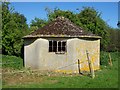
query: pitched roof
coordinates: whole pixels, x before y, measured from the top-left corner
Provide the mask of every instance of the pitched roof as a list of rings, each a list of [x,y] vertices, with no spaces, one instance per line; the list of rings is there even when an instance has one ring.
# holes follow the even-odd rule
[[[67,36],[71,37],[72,36],[77,36],[75,37],[80,36],[95,36],[95,35],[89,32],[85,32],[85,30],[84,30],[80,27],[71,22],[69,19],[62,17],[57,17],[56,19],[49,23],[45,26],[35,31],[24,37],[25,38],[35,37],[48,36],[50,37],[55,36],[53,37],[57,36],[56,37],[66,36],[67,38]]]

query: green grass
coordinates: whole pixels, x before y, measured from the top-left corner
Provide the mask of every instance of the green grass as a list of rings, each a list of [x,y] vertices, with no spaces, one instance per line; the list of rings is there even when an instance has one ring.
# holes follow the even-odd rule
[[[23,68],[23,59],[22,59],[19,57],[6,55],[2,55],[2,64],[3,62],[2,67],[5,68],[10,68],[15,69],[19,69]]]
[[[70,75],[63,74],[59,74],[57,73],[53,74],[50,72],[47,73],[49,74],[43,74],[42,72],[38,73],[40,72],[33,73],[35,72],[27,72],[15,74],[16,73],[12,74],[4,75],[3,78],[3,88],[117,88],[118,86],[118,60],[120,59],[119,54],[120,56],[120,52],[112,52],[110,53],[112,58],[113,64],[113,66],[112,67],[107,64],[108,56],[107,57],[108,53],[106,52],[101,52],[101,70],[95,72],[96,77],[93,79],[90,77],[86,75],[78,75],[68,74]],[[11,57],[12,58],[11,61],[14,58],[17,60],[21,60],[22,59],[17,59],[17,57]],[[8,56],[4,56],[4,60],[6,58],[8,58]],[[14,68],[16,67],[11,67]],[[104,61],[105,59],[106,61]],[[22,65],[21,63],[20,65]]]
[[[109,53],[107,52],[101,51],[100,54],[100,64],[103,65],[108,65],[109,55]],[[118,61],[120,54],[120,52],[110,52],[111,57],[113,62],[116,61]]]

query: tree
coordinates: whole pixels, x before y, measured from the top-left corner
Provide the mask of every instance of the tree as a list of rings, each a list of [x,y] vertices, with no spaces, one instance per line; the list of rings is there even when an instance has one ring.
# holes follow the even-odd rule
[[[98,35],[102,37],[101,42],[101,47],[102,49],[106,49],[106,48],[109,43],[109,33],[108,32],[109,28],[105,21],[101,18],[101,13],[97,12],[94,8],[88,7],[84,7],[84,8],[78,15],[79,18],[81,23],[82,23],[83,27],[84,28],[88,31],[90,31],[94,34]]]
[[[0,51],[2,48],[2,13],[1,15],[2,11],[2,5],[0,3]]]
[[[21,49],[21,48],[23,44],[22,36],[23,37],[28,31],[28,27],[26,23],[26,18],[24,17],[25,16],[16,12],[14,12],[14,8],[9,7],[9,4],[11,3],[7,3],[5,2],[3,3],[2,4],[2,23],[3,21],[2,28],[2,48],[3,54],[13,55],[20,56],[21,52],[20,53]]]
[[[34,31],[37,30],[37,29],[42,27],[46,25],[47,23],[47,21],[42,19],[36,18],[35,19],[31,21],[30,27],[30,31]]]
[[[48,12],[47,11],[48,15],[48,21],[52,21],[59,16],[62,16],[69,19],[71,21],[76,24],[78,22],[76,22],[78,19],[76,15],[77,14],[75,14],[72,12],[68,10],[66,11],[60,10],[59,8],[55,8],[54,11]]]
[[[111,28],[109,29],[110,37],[109,35],[110,41],[110,43],[107,47],[107,51],[120,51],[120,29],[117,29]]]

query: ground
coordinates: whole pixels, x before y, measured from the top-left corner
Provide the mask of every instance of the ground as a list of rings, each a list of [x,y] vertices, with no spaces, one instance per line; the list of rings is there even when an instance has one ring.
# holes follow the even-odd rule
[[[30,69],[26,69],[23,67],[22,66],[22,59],[14,56],[9,56],[3,55],[3,63],[7,63],[5,62],[9,60],[9,64],[3,64],[3,70],[2,81],[3,88],[117,88],[118,86],[118,59],[120,59],[119,54],[120,56],[120,52],[111,52],[110,54],[112,58],[113,67],[108,64],[109,57],[108,59],[108,52],[101,52],[101,69],[97,71],[95,71],[95,77],[93,80],[88,73],[84,73],[83,75],[78,74],[74,74],[58,73],[53,72],[49,71],[31,71]],[[10,62],[14,62],[12,61],[16,62],[10,64]],[[18,64],[15,64],[16,63]]]

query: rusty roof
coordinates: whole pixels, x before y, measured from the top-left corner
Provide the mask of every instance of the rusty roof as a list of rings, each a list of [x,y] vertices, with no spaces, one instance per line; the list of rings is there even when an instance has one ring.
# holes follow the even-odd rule
[[[65,36],[70,36],[68,37],[73,36],[96,36],[90,32],[85,32],[85,30],[84,30],[80,27],[71,22],[69,19],[62,17],[57,17],[57,18],[49,23],[45,26],[35,31],[24,37],[25,38],[36,37],[40,36],[38,37],[43,36],[52,36],[50,37],[55,36],[60,36],[58,37]]]

